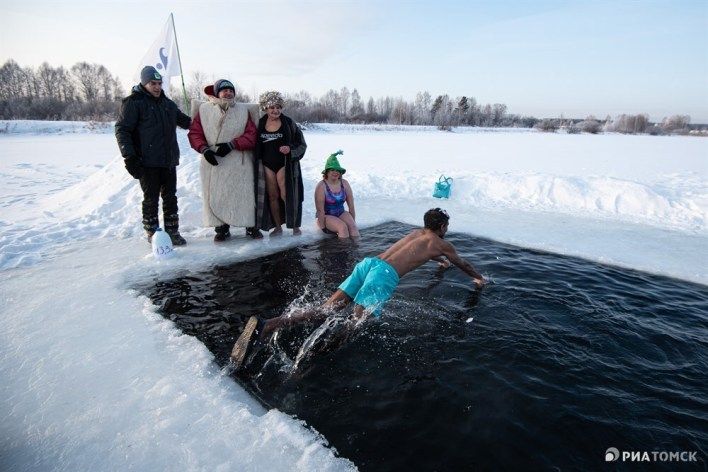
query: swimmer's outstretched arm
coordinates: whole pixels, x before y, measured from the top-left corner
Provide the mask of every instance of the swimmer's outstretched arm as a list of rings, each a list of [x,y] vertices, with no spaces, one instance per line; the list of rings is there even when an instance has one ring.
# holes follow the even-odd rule
[[[482,275],[469,263],[458,255],[454,247],[451,243],[444,241],[441,249],[444,256],[448,258],[450,262],[459,268],[473,279],[476,287],[478,288],[484,285],[486,281]]]

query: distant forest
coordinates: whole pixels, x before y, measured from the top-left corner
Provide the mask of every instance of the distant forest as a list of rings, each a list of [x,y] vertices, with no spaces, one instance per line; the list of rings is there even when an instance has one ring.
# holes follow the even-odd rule
[[[478,103],[473,96],[451,97],[447,94],[434,96],[426,91],[419,92],[411,103],[400,97],[362,98],[356,88],[343,87],[339,90],[331,89],[319,98],[305,91],[286,95],[286,112],[298,122],[415,125],[431,125],[447,131],[457,126],[536,128],[548,132],[563,130],[569,133],[595,133],[604,132],[665,134],[706,133],[705,126],[691,126],[689,115],[678,115],[667,117],[660,123],[650,123],[647,115],[622,115],[599,120],[592,116],[581,119],[562,118],[542,119],[508,113],[506,105],[501,103],[487,104]],[[8,120],[17,119],[87,121],[115,121],[121,99],[127,94],[118,80],[104,65],[80,62],[68,69],[61,66],[54,68],[45,62],[37,68],[21,67],[12,58],[0,67],[0,119]],[[205,98],[202,90],[205,84],[213,82],[205,73],[197,72],[192,75],[186,87],[188,98]],[[188,111],[181,88],[172,86],[167,94],[184,110]],[[237,100],[246,102],[257,101],[257,97],[250,97],[241,90],[237,90]]]

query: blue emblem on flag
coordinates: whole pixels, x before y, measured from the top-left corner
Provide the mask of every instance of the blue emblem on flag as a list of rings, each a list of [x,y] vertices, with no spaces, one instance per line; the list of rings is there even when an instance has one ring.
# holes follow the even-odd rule
[[[164,47],[159,49],[159,53],[161,64],[156,64],[156,68],[159,70],[164,68],[167,69],[168,62],[168,58],[166,54],[164,53],[165,49]]]

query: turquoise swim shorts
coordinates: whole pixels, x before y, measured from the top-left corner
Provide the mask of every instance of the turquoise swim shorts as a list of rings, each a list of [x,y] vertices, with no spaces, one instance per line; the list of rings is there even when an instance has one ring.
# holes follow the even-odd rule
[[[351,274],[338,288],[346,293],[357,304],[362,306],[374,316],[379,317],[384,304],[392,297],[393,293],[399,282],[399,277],[395,269],[385,261],[374,257],[367,257],[357,264]]]

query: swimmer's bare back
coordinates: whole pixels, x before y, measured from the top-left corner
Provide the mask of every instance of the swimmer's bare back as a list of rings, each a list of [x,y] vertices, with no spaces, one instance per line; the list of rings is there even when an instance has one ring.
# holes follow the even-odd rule
[[[451,262],[473,278],[475,285],[480,286],[484,284],[484,277],[475,270],[473,266],[459,256],[452,244],[446,241],[430,229],[416,229],[383,252],[378,257],[392,266],[397,271],[399,278],[432,259],[437,260],[440,256],[444,256]]]

